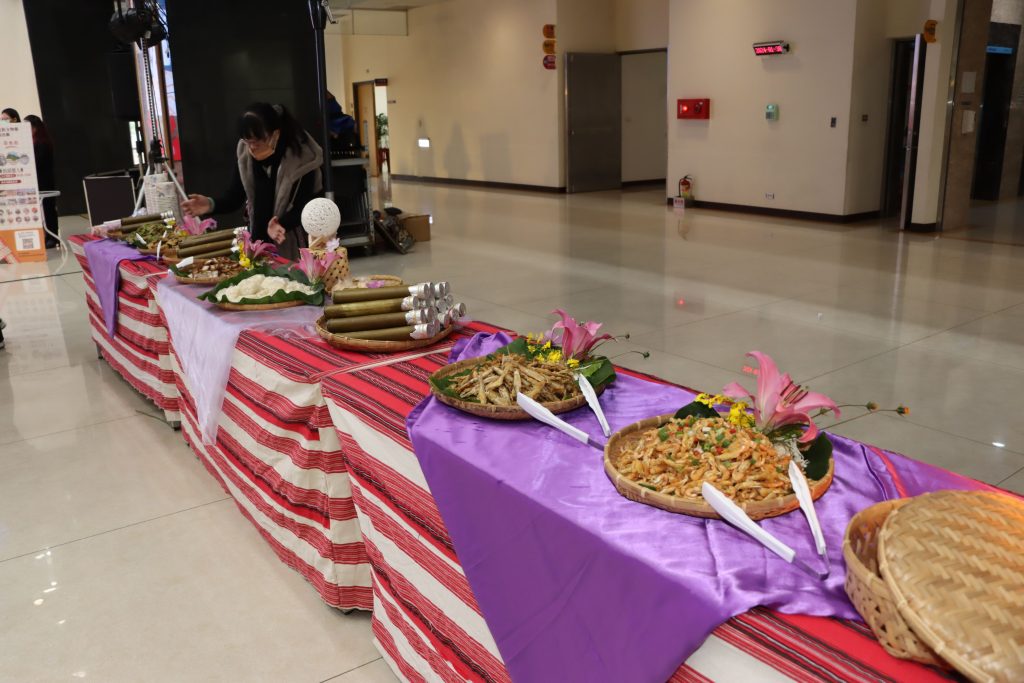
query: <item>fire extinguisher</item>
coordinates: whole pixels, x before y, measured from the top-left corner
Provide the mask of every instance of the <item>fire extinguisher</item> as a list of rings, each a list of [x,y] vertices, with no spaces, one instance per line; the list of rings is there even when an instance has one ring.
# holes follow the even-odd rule
[[[688,201],[692,201],[694,199],[693,192],[693,178],[689,174],[679,180],[679,196]]]

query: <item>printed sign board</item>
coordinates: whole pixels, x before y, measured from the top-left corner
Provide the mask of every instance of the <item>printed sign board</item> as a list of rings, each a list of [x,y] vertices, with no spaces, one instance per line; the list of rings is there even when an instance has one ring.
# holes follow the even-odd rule
[[[44,242],[42,207],[40,203],[30,123],[7,124],[0,122],[0,245],[0,262],[46,261]]]

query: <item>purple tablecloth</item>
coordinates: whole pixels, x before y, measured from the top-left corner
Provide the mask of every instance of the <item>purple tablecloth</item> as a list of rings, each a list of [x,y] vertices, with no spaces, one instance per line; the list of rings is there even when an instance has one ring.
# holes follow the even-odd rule
[[[848,520],[860,510],[882,500],[944,488],[973,488],[978,483],[895,454],[884,454],[851,440],[834,437],[835,480],[817,506],[832,561],[832,573],[824,583],[813,579],[725,523],[674,514],[629,501],[618,494],[603,471],[603,453],[536,422],[502,423],[460,413],[430,398],[416,408],[407,421],[412,442],[468,580],[509,671],[515,681],[555,681],[664,683],[719,624],[760,604],[788,613],[857,618],[843,588],[842,538]],[[613,431],[649,416],[673,412],[692,400],[692,394],[677,388],[621,375],[600,397]],[[813,566],[820,565],[805,518],[797,512],[761,522],[762,526],[796,549],[798,556]],[[602,433],[593,413],[583,408],[561,417],[595,437]],[[477,335],[461,357],[477,356],[502,344]]]
[[[276,310],[236,312],[224,311],[205,301],[196,298],[210,287],[181,284],[168,276],[158,283],[156,296],[163,313],[174,349],[189,383],[189,388],[195,402],[197,418],[204,443],[211,444],[216,440],[218,422],[231,367],[234,348],[241,330],[252,329],[289,333],[300,332],[308,336],[316,336],[314,322],[323,311],[317,306],[301,306]]]
[[[84,242],[84,250],[96,288],[107,331],[112,337],[115,333],[118,309],[118,298],[117,294],[120,282],[119,263],[126,260],[153,260],[152,256],[140,254],[137,250],[121,242],[107,239]]]

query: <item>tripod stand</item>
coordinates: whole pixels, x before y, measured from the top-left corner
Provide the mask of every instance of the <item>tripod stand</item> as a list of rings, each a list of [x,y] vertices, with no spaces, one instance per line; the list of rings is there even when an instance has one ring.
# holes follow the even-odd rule
[[[156,116],[155,96],[151,66],[149,56],[149,46],[145,37],[139,39],[138,45],[143,52],[145,92],[146,100],[150,121],[151,132],[150,147],[147,157],[147,169],[140,179],[135,205],[136,213],[140,208],[144,197],[145,177],[156,175],[163,171],[167,174],[183,201],[187,200],[188,196],[178,179],[169,161],[163,154],[163,144],[160,138],[160,131]],[[154,47],[159,47],[159,40]]]

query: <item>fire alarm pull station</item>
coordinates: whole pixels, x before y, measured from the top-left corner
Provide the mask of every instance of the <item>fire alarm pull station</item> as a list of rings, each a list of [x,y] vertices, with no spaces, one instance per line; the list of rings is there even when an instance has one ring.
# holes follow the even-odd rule
[[[710,99],[706,98],[699,99],[681,99],[677,100],[677,119],[710,119]]]

